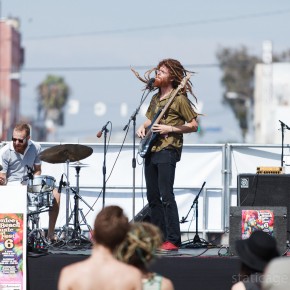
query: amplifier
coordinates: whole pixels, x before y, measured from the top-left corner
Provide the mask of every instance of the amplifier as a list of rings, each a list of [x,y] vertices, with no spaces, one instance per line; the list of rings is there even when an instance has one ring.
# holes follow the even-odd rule
[[[257,169],[256,173],[259,174],[284,174],[285,172],[285,168],[283,167],[271,167],[259,166],[261,167],[257,167]]]
[[[235,241],[238,240],[248,238],[253,231],[258,230],[262,230],[268,233],[275,238],[277,242],[277,246],[281,255],[286,251],[287,247],[287,211],[286,207],[276,207],[266,206],[254,207],[245,206],[241,207],[230,207],[229,249],[230,254],[236,255],[235,245]]]
[[[255,174],[239,174],[237,180],[238,206],[259,206],[263,207],[268,206],[287,206],[287,216],[288,222],[287,229],[290,230],[289,216],[290,218],[290,174],[261,174],[263,175]]]

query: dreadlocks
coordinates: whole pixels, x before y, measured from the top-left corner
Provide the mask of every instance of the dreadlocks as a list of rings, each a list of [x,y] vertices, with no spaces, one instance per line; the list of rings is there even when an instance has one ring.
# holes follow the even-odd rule
[[[155,72],[160,69],[161,66],[164,66],[168,68],[170,75],[171,76],[173,80],[172,85],[174,89],[176,89],[186,75],[186,73],[195,73],[185,69],[179,61],[174,59],[168,58],[169,59],[165,59],[161,60],[157,66],[145,72],[144,77],[144,78],[140,77],[138,73],[132,68],[131,69],[134,73],[138,79],[146,83],[150,80],[150,76],[152,72]],[[192,90],[192,81],[188,80],[184,88],[183,87],[180,91],[187,96],[187,93],[190,93],[194,98],[197,103],[197,99]]]
[[[140,269],[141,271],[146,269],[149,263],[155,256],[156,251],[160,246],[162,242],[162,238],[160,230],[152,224],[145,222],[140,222],[131,224],[131,228],[127,235],[127,237],[119,247],[116,253],[117,258],[122,261],[130,264]]]

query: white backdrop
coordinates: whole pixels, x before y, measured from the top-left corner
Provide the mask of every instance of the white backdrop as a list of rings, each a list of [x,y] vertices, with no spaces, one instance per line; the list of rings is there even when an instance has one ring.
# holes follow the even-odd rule
[[[181,224],[181,230],[195,232],[194,208],[190,208],[204,181],[206,183],[198,200],[199,217],[198,222],[198,228],[201,234],[209,232],[223,232],[229,227],[229,205],[237,206],[237,175],[244,173],[256,173],[257,166],[281,166],[281,146],[275,145],[220,144],[212,145],[185,145],[181,160],[177,165],[175,183],[175,192],[180,218],[185,217],[189,211],[188,222]],[[138,156],[135,172],[135,199],[133,185],[134,178],[132,164],[133,151],[132,144],[125,144],[117,160],[121,145],[112,143],[109,147],[106,157],[106,176],[108,180],[106,184],[105,205],[115,204],[122,206],[131,221],[134,211],[136,216],[141,209],[147,204],[145,181],[143,177],[143,159]],[[95,216],[103,206],[103,194],[102,196],[104,152],[102,144],[83,144],[93,149],[92,155],[80,161],[87,166],[81,168],[79,176],[80,195],[95,211],[90,211],[86,204],[80,199],[79,206],[85,215],[87,223],[92,227]],[[74,188],[76,184],[76,169],[70,166],[75,163],[60,163],[54,164],[42,162],[42,174],[55,177],[57,187],[63,173],[65,181],[69,181],[69,185]],[[72,213],[74,204],[74,194],[69,187],[62,188],[60,213],[57,222],[57,228],[66,225],[67,217]],[[290,165],[288,161],[290,155],[289,144],[284,147],[285,172],[289,173]],[[48,222],[48,214],[45,212],[40,214],[40,225],[46,229]],[[43,150],[60,143],[41,143]],[[67,211],[67,196],[69,201],[69,206]],[[69,223],[73,224],[73,217]],[[87,230],[84,224],[82,229]]]

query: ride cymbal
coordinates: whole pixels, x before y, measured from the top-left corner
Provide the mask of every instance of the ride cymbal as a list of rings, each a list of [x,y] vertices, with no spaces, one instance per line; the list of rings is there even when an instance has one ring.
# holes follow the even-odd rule
[[[50,148],[46,149],[39,154],[40,159],[43,161],[50,163],[63,163],[69,161],[69,162],[73,162],[81,160],[89,156],[93,153],[93,149],[90,147],[84,145],[76,144],[64,144],[62,145],[57,145]]]

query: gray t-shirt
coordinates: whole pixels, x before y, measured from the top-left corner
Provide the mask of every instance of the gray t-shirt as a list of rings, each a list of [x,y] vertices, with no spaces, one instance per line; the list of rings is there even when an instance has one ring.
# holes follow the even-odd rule
[[[23,155],[15,151],[13,145],[12,141],[7,144],[1,148],[0,153],[0,163],[3,168],[0,172],[6,173],[8,184],[11,182],[21,182],[24,176],[28,175],[27,166],[32,169],[36,165],[40,165],[41,161],[39,158],[39,154],[41,151],[41,145],[30,140],[29,139],[28,145]]]

